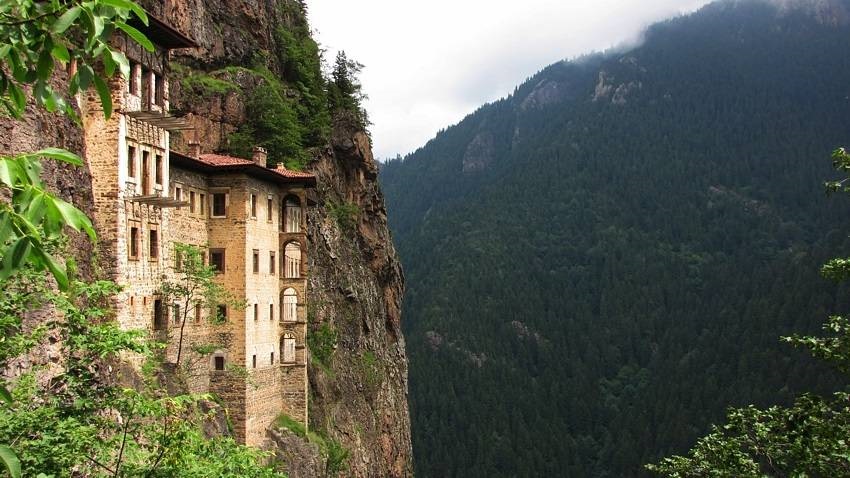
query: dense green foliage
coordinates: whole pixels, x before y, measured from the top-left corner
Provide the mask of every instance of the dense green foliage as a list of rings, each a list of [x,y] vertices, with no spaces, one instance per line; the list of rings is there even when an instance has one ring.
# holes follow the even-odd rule
[[[325,146],[329,140],[333,115],[350,114],[365,127],[367,123],[366,113],[361,104],[363,97],[357,76],[363,65],[348,59],[342,51],[327,79],[323,74],[321,50],[311,35],[303,2],[289,0],[278,3],[280,14],[286,23],[276,27],[271,51],[257,51],[248,68],[241,66],[231,66],[208,72],[182,70],[183,78],[181,85],[189,102],[206,98],[212,95],[240,94],[245,107],[246,121],[228,136],[227,152],[242,157],[250,157],[254,145],[267,148],[270,165],[283,164],[289,169],[302,170],[311,156],[311,149]],[[251,85],[242,85],[236,77],[248,75],[252,78]]]
[[[836,374],[776,339],[781,335],[812,333],[825,315],[848,307],[846,289],[820,278],[816,265],[849,250],[847,205],[828,200],[819,186],[832,174],[823,155],[847,140],[846,98],[850,81],[850,29],[794,12],[779,15],[767,2],[724,2],[650,28],[642,45],[630,51],[596,55],[550,66],[519,87],[511,97],[485,106],[402,161],[388,162],[381,172],[390,221],[406,273],[405,330],[410,362],[410,400],[417,476],[631,476],[643,473],[642,465],[687,449],[731,406],[789,404],[803,390],[826,392],[840,382]]]
[[[711,476],[761,477],[767,476],[849,476],[850,471],[850,395],[847,391],[834,393],[830,398],[807,393],[788,407],[776,406],[763,410],[751,405],[745,408],[733,409],[728,412],[726,425],[712,427],[711,433],[700,439],[687,455],[665,458],[657,464],[646,465],[648,469],[673,478]],[[831,315],[823,326],[826,336],[803,336],[796,334],[782,339],[786,342],[808,349],[814,356],[829,362],[846,375],[850,372],[850,318]],[[839,282],[850,280],[850,258],[834,258],[821,267],[821,275]],[[850,156],[842,147],[833,153],[834,167],[845,174],[850,170]],[[828,191],[850,192],[843,185],[849,178],[826,182]]]

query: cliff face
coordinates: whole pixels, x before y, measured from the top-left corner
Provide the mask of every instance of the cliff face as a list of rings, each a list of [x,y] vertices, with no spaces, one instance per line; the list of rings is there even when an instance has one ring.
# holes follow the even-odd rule
[[[405,348],[400,328],[400,310],[404,279],[387,226],[383,197],[377,182],[377,169],[366,133],[353,122],[339,117],[333,124],[330,145],[313,151],[307,169],[317,176],[318,186],[309,196],[308,229],[309,290],[308,295],[308,343],[311,348],[309,413],[311,429],[339,442],[349,453],[345,476],[412,476],[410,429],[407,401],[407,366]],[[274,35],[282,28],[307,25],[300,2],[294,0],[262,1],[189,0],[165,2],[148,1],[145,7],[198,42],[199,49],[173,53],[175,70],[171,75],[171,101],[175,108],[186,114],[195,127],[204,151],[220,150],[226,143],[228,135],[247,119],[242,93],[257,86],[256,76],[229,69],[227,82],[239,88],[207,92],[202,97],[181,88],[179,71],[206,72],[249,66],[262,56],[272,73],[283,79],[284,67],[280,65],[281,35]],[[325,465],[315,446],[304,446],[295,435],[284,430],[272,434],[291,477],[325,475]],[[173,147],[179,149],[191,137],[173,139]]]
[[[332,144],[310,168],[317,177],[319,186],[314,195],[316,206],[311,208],[308,216],[310,247],[310,283],[309,291],[311,331],[332,330],[338,338],[329,364],[314,361],[309,370],[311,397],[310,405],[311,425],[325,430],[351,450],[350,469],[352,476],[407,476],[412,475],[410,429],[407,407],[407,366],[404,342],[400,328],[400,310],[403,287],[401,268],[387,227],[383,196],[377,182],[377,172],[368,139],[364,132],[344,121],[336,121]]]

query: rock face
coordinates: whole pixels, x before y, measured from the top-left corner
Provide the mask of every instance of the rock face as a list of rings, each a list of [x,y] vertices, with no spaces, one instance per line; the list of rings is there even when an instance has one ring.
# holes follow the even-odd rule
[[[308,233],[311,255],[308,301],[315,305],[310,326],[313,331],[327,323],[336,331],[338,340],[330,365],[310,367],[310,421],[312,426],[325,430],[350,450],[349,475],[361,477],[399,477],[412,475],[410,429],[407,407],[407,366],[405,348],[400,326],[401,299],[403,294],[403,277],[386,222],[383,196],[377,182],[377,169],[367,135],[349,121],[342,120],[335,123],[332,145],[310,168],[319,183],[314,200],[317,204],[308,211]],[[341,204],[353,212],[351,217],[341,217]]]

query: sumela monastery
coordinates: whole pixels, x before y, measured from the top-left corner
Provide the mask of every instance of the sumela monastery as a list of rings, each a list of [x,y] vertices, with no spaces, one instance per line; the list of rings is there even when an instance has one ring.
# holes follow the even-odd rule
[[[215,154],[202,154],[204,138],[196,138],[185,155],[170,149],[170,133],[190,128],[186,121],[169,114],[168,62],[170,50],[196,46],[192,40],[152,16],[144,32],[156,47],[150,53],[131,40],[116,35],[115,46],[126,54],[132,67],[129,80],[118,76],[110,82],[116,113],[106,120],[96,95],[82,101],[86,157],[92,176],[95,203],[94,218],[100,237],[100,260],[110,277],[124,287],[115,304],[116,319],[126,329],[145,329],[169,342],[168,357],[173,360],[181,317],[188,316],[184,330],[184,343],[217,344],[218,349],[198,360],[187,384],[192,392],[214,392],[227,407],[237,440],[254,447],[262,444],[267,428],[281,412],[307,425],[306,306],[306,189],[316,186],[315,176],[282,168],[267,168],[266,151],[256,147],[252,158],[245,159]],[[174,278],[177,242],[201,247],[207,264],[216,269],[216,280],[245,305],[237,307],[226,304],[180,312],[178,304],[167,304],[160,291],[163,282]],[[216,314],[222,321],[209,321],[209,314]]]

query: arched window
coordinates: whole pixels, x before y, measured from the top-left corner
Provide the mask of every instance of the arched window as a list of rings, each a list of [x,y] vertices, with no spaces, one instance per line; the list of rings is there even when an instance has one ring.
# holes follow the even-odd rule
[[[294,336],[290,334],[285,334],[281,339],[281,349],[282,363],[295,363],[296,359],[295,346],[295,340]]]
[[[301,271],[301,249],[299,244],[295,242],[291,242],[286,244],[284,252],[284,278],[299,278]]]
[[[287,288],[283,294],[283,304],[282,306],[283,322],[293,322],[297,320],[297,294],[295,290],[291,288]]]
[[[299,199],[296,197],[290,196],[285,199],[284,228],[284,232],[289,233],[296,233],[301,232],[302,208]]]

